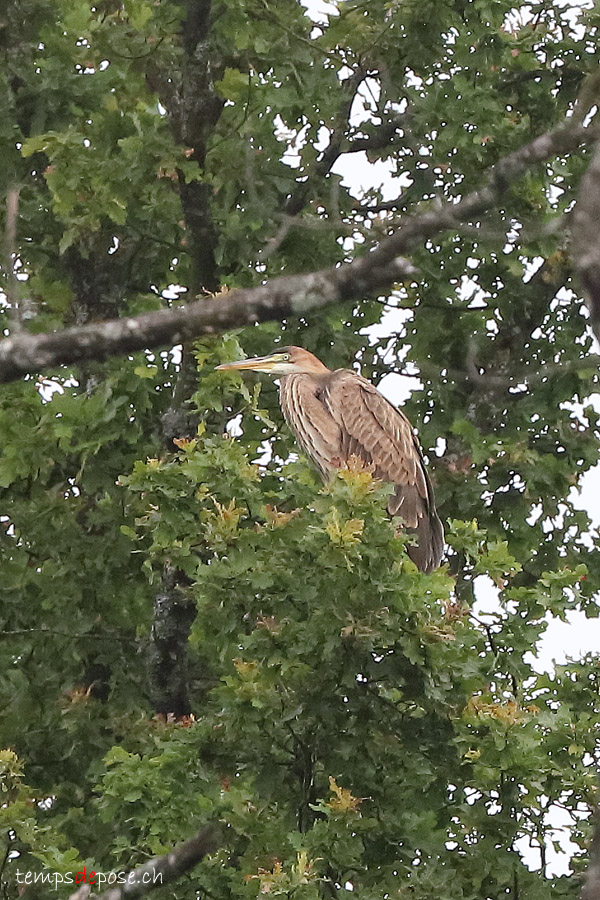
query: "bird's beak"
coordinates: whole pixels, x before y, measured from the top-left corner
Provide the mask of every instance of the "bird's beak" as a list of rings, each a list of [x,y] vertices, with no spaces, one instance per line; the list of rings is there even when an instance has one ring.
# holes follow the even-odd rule
[[[270,355],[268,356],[251,358],[235,362],[225,363],[216,367],[216,370],[250,370],[262,372],[270,372],[273,366],[275,366],[279,360],[278,355]]]

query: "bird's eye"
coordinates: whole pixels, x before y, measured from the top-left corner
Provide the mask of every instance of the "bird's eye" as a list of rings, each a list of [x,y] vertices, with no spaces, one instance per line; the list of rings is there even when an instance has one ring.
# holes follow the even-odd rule
[[[287,354],[282,354],[282,361],[289,361],[290,359],[290,354],[285,353]]]

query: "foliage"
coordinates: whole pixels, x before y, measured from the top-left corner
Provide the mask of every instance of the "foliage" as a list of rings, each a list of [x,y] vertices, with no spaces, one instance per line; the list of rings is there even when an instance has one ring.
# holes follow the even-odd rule
[[[18,895],[17,871],[111,871],[131,866],[189,836],[204,820],[224,822],[224,846],[170,896],[254,897],[263,893],[308,898],[355,892],[367,900],[405,893],[417,898],[576,897],[578,878],[555,877],[545,866],[555,808],[571,814],[571,840],[584,851],[597,755],[598,664],[590,657],[539,675],[528,654],[546,627],[548,613],[563,618],[574,608],[596,617],[597,537],[570,490],[597,460],[597,412],[583,405],[598,383],[585,321],[573,282],[564,224],[587,160],[585,151],[556,159],[507,191],[501,210],[458,233],[441,235],[414,254],[419,277],[391,294],[313,317],[203,340],[194,347],[194,388],[180,400],[181,353],[168,351],[54,373],[3,390],[0,400],[1,705],[0,814],[6,850],[1,876],[6,897]],[[189,15],[208,5],[164,0],[9,0],[0,14],[2,195],[19,185],[18,285],[3,266],[7,297],[18,293],[26,326],[39,332],[79,321],[158,308],[206,286],[197,274],[210,268],[223,289],[257,283],[273,274],[311,270],[369,250],[398,217],[477,188],[496,160],[562,120],[595,62],[592,50],[600,14],[535,2],[521,7],[522,21],[506,1],[337,2],[316,25],[301,4],[271,0],[221,0],[204,40],[193,45]],[[375,382],[390,371],[418,374],[423,384],[406,405],[430,460],[441,514],[448,522],[449,563],[433,575],[418,574],[383,513],[386,489],[364,473],[345,472],[323,490],[282,426],[274,385],[213,372],[220,361],[264,351],[278,340],[306,345],[334,368],[358,362]],[[166,568],[181,572],[181,591],[198,611],[189,639],[189,691],[194,715],[173,720],[154,715],[146,671],[155,597]],[[484,574],[498,589],[498,612],[484,620],[472,612],[476,579]],[[372,187],[349,189],[340,172],[360,153]],[[194,423],[165,441],[166,420],[178,402]],[[200,241],[190,195],[217,235],[214,250]],[[343,154],[333,167],[322,164],[328,135]],[[19,326],[8,303],[0,310],[6,334]],[[208,116],[213,87],[220,111]],[[379,187],[380,166],[392,175]]]

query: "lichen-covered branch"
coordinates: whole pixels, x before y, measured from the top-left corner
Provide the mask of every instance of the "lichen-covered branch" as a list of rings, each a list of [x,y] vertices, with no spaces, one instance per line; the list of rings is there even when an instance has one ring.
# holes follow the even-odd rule
[[[205,826],[194,837],[176,847],[164,856],[154,858],[130,873],[123,884],[110,888],[97,896],[95,900],[134,900],[147,894],[172,882],[191,869],[206,856],[217,849],[219,840],[215,826]],[[89,885],[85,884],[68,899],[71,900],[86,900],[90,895]]]
[[[600,234],[599,230],[600,216],[600,145],[593,154],[591,162],[581,182],[579,197],[573,216],[573,231],[572,252],[577,270],[586,293],[591,317],[591,325],[596,336],[600,341]]]
[[[142,315],[86,325],[48,334],[11,336],[0,342],[0,382],[14,381],[26,374],[54,367],[183,342],[205,334],[212,334],[236,327],[301,315],[337,302],[364,297],[389,288],[396,282],[416,277],[416,269],[404,255],[426,240],[481,215],[504,197],[507,187],[530,168],[553,156],[573,151],[582,144],[596,138],[597,132],[576,122],[568,122],[541,136],[504,158],[491,170],[485,186],[454,203],[447,202],[406,220],[375,249],[350,263],[322,271],[272,279],[259,287],[222,293],[210,299]]]
[[[274,279],[260,287],[230,292],[185,306],[162,310],[137,316],[111,320],[40,335],[18,335],[0,341],[0,382],[15,381],[22,375],[63,364],[76,364],[89,359],[104,359],[111,355],[130,353],[148,348],[181,343],[204,334],[212,334],[232,328],[264,321],[281,319],[364,294],[416,274],[414,266],[405,259],[395,259],[380,267],[363,266],[364,259],[340,268]]]

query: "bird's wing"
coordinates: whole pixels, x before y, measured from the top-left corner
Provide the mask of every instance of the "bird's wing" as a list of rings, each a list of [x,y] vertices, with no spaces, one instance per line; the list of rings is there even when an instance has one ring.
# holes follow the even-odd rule
[[[401,515],[409,530],[417,534],[419,544],[408,551],[419,567],[427,571],[439,564],[443,551],[443,528],[435,510],[433,490],[426,471],[420,448],[409,421],[404,414],[397,409],[369,382],[352,372],[340,369],[322,391],[321,399],[335,421],[339,424],[343,438],[343,455],[346,460],[355,455],[374,468],[375,477],[395,485],[396,489],[388,503],[388,511],[391,516]]]
[[[318,385],[310,376],[299,374],[286,376],[280,378],[280,399],[282,411],[301,448],[312,461],[321,474],[325,481],[340,464],[342,450],[342,437],[340,427],[326,407],[318,397]]]
[[[328,384],[323,394],[323,401],[332,416],[339,424],[345,436],[344,447],[346,460],[353,454],[374,467],[374,476],[405,489],[398,495],[394,510],[390,509],[391,515],[402,515],[408,527],[417,527],[419,515],[423,514],[428,501],[428,487],[422,459],[411,425],[405,416],[383,397],[372,384],[354,373],[341,370]]]

